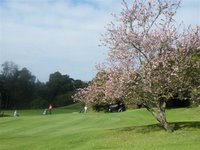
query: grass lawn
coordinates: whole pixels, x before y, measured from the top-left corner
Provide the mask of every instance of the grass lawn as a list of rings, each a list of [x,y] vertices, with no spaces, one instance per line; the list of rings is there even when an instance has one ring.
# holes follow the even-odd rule
[[[73,106],[54,109],[52,115],[42,115],[42,110],[29,110],[19,111],[21,117],[0,117],[0,150],[104,150],[108,149],[117,150],[150,150],[148,149],[157,150],[198,150],[200,149],[200,108],[193,108],[175,109],[167,110],[168,119],[176,129],[173,133],[167,133],[160,127],[151,115],[145,109],[135,110],[130,110],[120,113],[97,113],[91,112],[84,114],[77,113],[80,109],[78,105],[73,105]],[[5,113],[11,115],[11,112],[7,111]]]

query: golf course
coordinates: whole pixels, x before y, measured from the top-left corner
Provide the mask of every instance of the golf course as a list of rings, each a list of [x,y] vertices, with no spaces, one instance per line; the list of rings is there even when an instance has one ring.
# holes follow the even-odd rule
[[[145,109],[128,109],[127,111],[119,113],[112,113],[94,112],[90,110],[88,113],[79,113],[81,106],[78,104],[74,104],[66,107],[54,108],[51,115],[42,115],[42,110],[39,109],[35,110],[19,110],[20,117],[13,117],[13,111],[4,111],[5,117],[0,117],[0,150],[101,150],[107,149],[114,150],[148,150],[146,149],[159,150],[188,150],[199,149],[200,145],[200,108],[184,108],[167,110],[167,114],[168,120],[175,130],[173,133],[167,133]]]
[[[64,0],[0,0],[0,150],[200,150],[200,0]]]

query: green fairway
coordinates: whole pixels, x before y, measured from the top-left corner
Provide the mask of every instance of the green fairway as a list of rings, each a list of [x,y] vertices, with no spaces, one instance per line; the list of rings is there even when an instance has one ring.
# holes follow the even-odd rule
[[[169,150],[167,149],[176,150],[200,149],[200,108],[178,109],[167,110],[168,120],[174,125],[176,130],[172,133],[165,132],[157,123],[151,115],[145,109],[135,110],[130,110],[120,113],[97,113],[91,112],[84,114],[77,113],[80,108],[77,104],[72,106],[54,109],[52,115],[42,115],[42,110],[28,110],[20,111],[20,117],[0,117],[0,150],[96,150],[112,149],[115,150],[129,150],[136,149],[141,150],[150,149],[154,150],[158,149]],[[11,115],[11,112],[7,111],[6,113]]]

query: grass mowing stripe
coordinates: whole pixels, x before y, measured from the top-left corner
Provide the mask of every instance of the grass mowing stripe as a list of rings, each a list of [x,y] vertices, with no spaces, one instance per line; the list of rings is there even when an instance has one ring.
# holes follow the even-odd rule
[[[78,109],[71,106],[69,110],[65,106],[64,108],[54,109],[54,114],[45,116],[41,115],[41,110],[21,110],[21,114],[26,114],[16,118],[12,117],[4,117],[0,118],[0,150],[46,150],[69,149],[76,150],[115,149],[113,150],[146,149],[150,150],[161,149],[173,150],[180,149],[199,149],[200,145],[200,118],[199,114],[200,110],[199,108],[193,108],[175,109],[167,110],[168,119],[175,128],[176,130],[171,134],[164,131],[146,110],[142,109],[138,110],[131,110],[121,113],[94,113],[92,112],[84,114],[77,113]]]

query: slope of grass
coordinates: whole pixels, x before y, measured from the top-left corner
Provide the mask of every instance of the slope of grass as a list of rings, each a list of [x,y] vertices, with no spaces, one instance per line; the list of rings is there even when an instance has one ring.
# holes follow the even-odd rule
[[[52,113],[58,115],[58,114],[69,113],[78,113],[82,107],[83,106],[79,103],[77,103],[67,106],[54,109],[53,107]],[[17,110],[17,112],[18,112],[20,116],[35,116],[42,115],[45,108],[43,109],[38,109],[22,110]],[[4,114],[7,116],[13,116],[13,114],[14,110],[6,110],[5,112],[4,110]]]
[[[178,150],[199,149],[200,145],[200,115],[199,117],[200,109],[198,108],[182,109],[176,109],[168,110],[167,113],[168,119],[175,128],[176,130],[172,133],[166,133],[157,123],[147,111],[143,109],[137,110],[131,110],[121,113],[91,113],[81,114],[77,112],[80,110],[80,105],[74,105],[74,106],[59,108],[54,110],[52,115],[41,115],[43,110],[32,110],[20,111],[21,117],[4,117],[0,118],[0,150],[62,150],[100,150],[108,149],[119,150],[131,150],[136,149],[141,150],[150,149],[154,150],[158,149],[165,150],[165,149]]]

